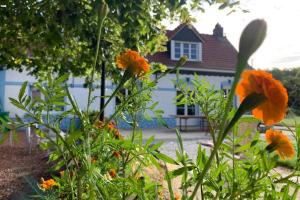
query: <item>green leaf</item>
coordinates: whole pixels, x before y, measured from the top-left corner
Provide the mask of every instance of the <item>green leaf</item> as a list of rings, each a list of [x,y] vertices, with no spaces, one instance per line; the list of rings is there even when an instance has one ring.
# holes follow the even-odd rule
[[[55,80],[56,85],[57,84],[61,84],[67,81],[69,77],[69,74],[63,74],[65,75],[61,76]]]
[[[244,145],[242,145],[242,146],[235,149],[235,153],[237,153],[245,151],[250,148],[251,144],[252,143],[248,143]]]
[[[255,93],[252,93],[245,98],[240,105],[234,116],[228,124],[223,133],[222,137],[222,141],[226,136],[227,134],[231,129],[237,122],[243,114],[244,114],[248,111],[250,111],[255,108],[266,100],[266,98],[264,95]]]
[[[16,100],[12,98],[9,97],[10,102],[15,106],[20,109],[24,111],[25,111],[25,107],[20,103]]]
[[[28,96],[25,101],[24,106],[27,107],[31,101],[31,97],[29,96]]]
[[[153,151],[158,149],[158,148],[162,146],[163,142],[164,141],[160,141],[155,144],[151,146],[151,150]]]
[[[73,131],[69,133],[67,138],[66,141],[68,144],[71,144],[78,139],[83,135],[81,131],[78,130],[78,131],[73,130]]]
[[[26,80],[22,85],[18,95],[18,99],[20,103],[21,102],[26,90],[28,82]]]
[[[148,121],[151,121],[152,119],[152,118],[149,113],[145,112],[144,114],[144,118]]]
[[[52,104],[58,106],[66,106],[69,105],[65,102],[57,101],[53,101]]]
[[[252,147],[256,145],[259,141],[260,140],[253,140],[251,143],[250,147]]]
[[[23,124],[23,121],[21,117],[18,117],[20,116],[16,114],[15,117],[17,122],[20,122],[18,123]]]
[[[35,86],[45,97],[46,98],[48,99],[49,98],[48,91],[42,86],[38,83],[36,83]]]
[[[153,151],[153,155],[159,159],[168,163],[178,165],[178,163],[172,158],[164,154],[156,152],[154,153]]]
[[[144,146],[146,148],[147,148],[151,145],[149,144],[152,144],[155,138],[153,134],[150,138],[148,138]]]
[[[171,172],[170,171],[170,175],[173,179],[174,178],[181,175],[187,171],[190,171],[196,168],[195,166],[185,166],[187,167],[182,167],[175,170]]]
[[[177,128],[176,130],[177,140],[178,142],[181,154],[185,153],[184,152],[184,150],[182,140],[181,135],[178,130]]]

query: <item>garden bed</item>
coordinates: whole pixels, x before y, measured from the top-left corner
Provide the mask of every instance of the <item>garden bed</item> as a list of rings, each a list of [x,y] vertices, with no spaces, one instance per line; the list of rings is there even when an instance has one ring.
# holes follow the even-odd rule
[[[31,154],[28,153],[28,146],[26,143],[25,132],[21,132],[17,134],[17,141],[14,141],[12,148],[7,141],[0,145],[0,199],[17,199],[18,194],[22,191],[28,191],[30,188],[26,182],[24,177],[29,176],[38,179],[46,172],[47,168],[45,153],[38,148],[35,141],[33,141],[32,150]]]

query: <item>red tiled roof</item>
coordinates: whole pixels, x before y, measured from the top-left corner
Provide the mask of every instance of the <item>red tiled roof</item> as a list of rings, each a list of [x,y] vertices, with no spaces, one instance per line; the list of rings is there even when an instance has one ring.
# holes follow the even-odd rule
[[[209,70],[226,70],[235,71],[237,59],[237,51],[227,39],[226,37],[217,37],[212,35],[204,34],[200,34],[201,38],[204,40],[202,44],[202,61],[198,62],[188,61],[183,67],[189,68]],[[177,62],[171,59],[167,51],[165,52],[160,52],[155,54],[151,56],[147,56],[150,62],[159,62],[168,66],[175,66]],[[176,35],[186,24],[181,24],[176,28],[172,31],[168,30],[166,34],[169,39]]]

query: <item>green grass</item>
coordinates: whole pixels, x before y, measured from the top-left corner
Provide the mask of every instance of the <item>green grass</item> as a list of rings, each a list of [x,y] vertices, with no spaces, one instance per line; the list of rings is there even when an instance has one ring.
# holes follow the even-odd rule
[[[294,117],[288,117],[283,120],[283,122],[289,126],[295,126],[295,122],[297,122],[298,125],[300,122],[300,116],[296,116]]]

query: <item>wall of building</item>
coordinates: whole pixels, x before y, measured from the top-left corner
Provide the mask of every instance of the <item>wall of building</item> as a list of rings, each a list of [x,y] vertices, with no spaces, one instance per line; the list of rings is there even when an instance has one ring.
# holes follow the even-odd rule
[[[28,81],[29,85],[27,88],[27,95],[30,95],[30,87],[36,80],[34,77],[30,76],[25,73],[20,73],[16,71],[11,70],[7,70],[1,73],[0,74],[5,79],[0,82],[0,94],[2,90],[3,96],[0,100],[2,99],[3,103],[4,110],[10,112],[10,117],[14,117],[17,113],[21,118],[25,113],[11,104],[8,98],[17,98],[21,86],[24,81]],[[153,95],[153,101],[158,103],[157,108],[163,110],[164,112],[163,116],[167,121],[170,126],[178,125],[179,121],[174,119],[173,115],[176,115],[176,89],[175,84],[176,78],[176,74],[169,74],[158,82],[157,89],[154,90]],[[70,92],[74,97],[77,103],[82,110],[85,110],[87,105],[88,89],[83,86],[84,82],[84,78],[75,78],[71,77],[68,81],[70,88]],[[206,76],[200,75],[199,78],[201,79],[205,79],[215,86],[216,89],[221,89],[222,82],[223,83],[233,79],[232,77],[218,76]],[[108,116],[114,112],[116,104],[115,99],[110,103],[105,111],[105,115]],[[115,87],[109,80],[106,83],[106,95],[110,95],[113,91]],[[194,75],[190,74],[182,74],[179,78],[190,82],[194,79]],[[152,122],[146,122],[142,121],[143,127],[149,127],[153,128],[156,124],[155,120]],[[188,125],[199,125],[199,120],[197,119],[188,119]],[[91,110],[99,110],[99,98],[91,106]],[[96,89],[93,95],[100,96],[100,89]],[[65,108],[69,110],[69,105]],[[201,113],[196,113],[197,116]],[[1,91],[1,87],[3,88]]]
[[[164,112],[164,117],[167,118],[176,115],[176,89],[175,85],[176,79],[176,74],[169,74],[163,78],[159,81],[157,86],[157,90],[155,90],[153,96],[153,100],[159,102],[158,107],[156,108],[162,109]],[[233,81],[233,77],[225,76],[207,76],[201,75],[200,74],[199,79],[204,79],[207,81],[217,89],[222,89],[222,85],[226,85],[227,87],[227,83],[229,83]],[[184,81],[188,81],[187,83],[191,85],[193,78],[194,80],[194,75],[190,74],[181,74],[178,78]],[[187,121],[187,125],[191,126],[195,126],[199,124],[200,119],[190,119]],[[196,110],[196,115],[201,115],[201,113],[197,107]],[[179,125],[179,119],[177,119],[175,124]]]
[[[24,81],[28,81],[28,86],[26,90],[28,96],[30,93],[30,86],[34,84],[37,80],[32,76],[26,75],[26,73],[20,73],[16,71],[12,70],[6,70],[5,75],[4,82],[3,80],[4,86],[4,99],[3,97],[4,102],[3,106],[5,110],[10,112],[10,117],[14,117],[16,114],[22,117],[25,114],[21,110],[12,105],[9,100],[9,97],[13,98],[17,98],[22,85]],[[84,78],[75,78],[71,77],[67,82],[70,87],[70,91],[72,95],[73,95],[79,106],[82,110],[86,109],[88,96],[88,89],[83,86],[84,82],[85,82]],[[106,81],[106,93],[107,95],[111,94],[113,87],[111,81]],[[99,110],[100,104],[98,98],[91,106],[91,110]],[[108,115],[112,113],[114,109],[114,100],[108,107],[106,111]],[[100,89],[96,89],[93,93],[94,96],[100,96]],[[69,109],[70,105],[65,108]]]
[[[5,88],[5,79],[6,71],[4,70],[0,70],[0,111],[3,111],[4,109],[4,104]]]

